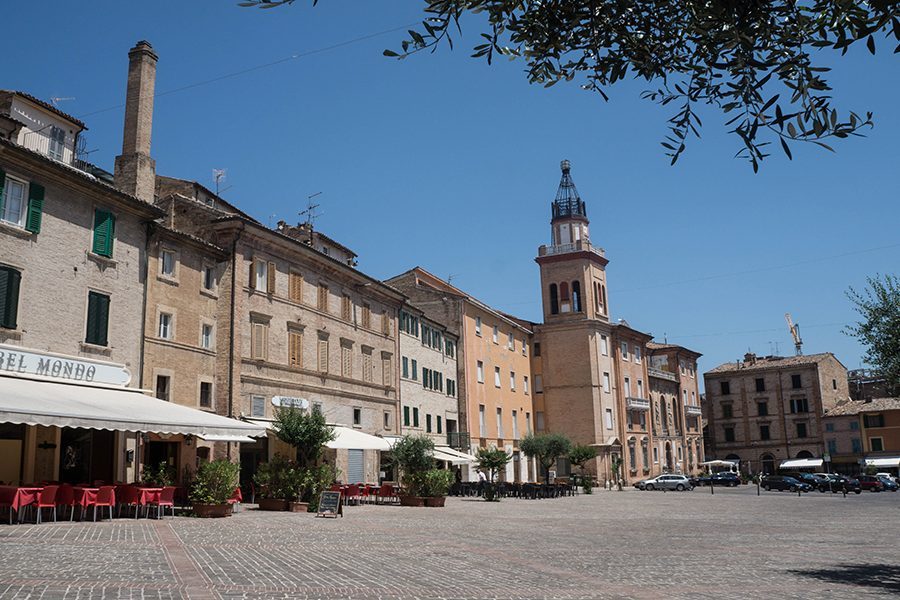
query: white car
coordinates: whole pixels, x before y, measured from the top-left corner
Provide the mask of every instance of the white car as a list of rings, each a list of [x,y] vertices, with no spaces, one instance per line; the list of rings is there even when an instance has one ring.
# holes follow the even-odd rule
[[[672,490],[679,491],[692,490],[693,486],[689,478],[683,475],[667,474],[641,482],[640,489],[650,491],[658,489],[665,490]]]

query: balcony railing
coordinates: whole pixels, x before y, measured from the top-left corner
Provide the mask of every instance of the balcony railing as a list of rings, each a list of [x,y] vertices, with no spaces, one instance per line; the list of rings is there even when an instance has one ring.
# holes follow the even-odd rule
[[[604,249],[598,246],[594,246],[588,240],[580,240],[578,241],[566,244],[550,245],[551,246],[544,245],[539,247],[539,256],[549,256],[577,252],[584,251],[593,253],[604,258],[605,254]]]
[[[468,432],[447,432],[447,444],[450,448],[468,451],[470,446],[470,436]]]
[[[676,382],[678,381],[678,377],[676,374],[660,369],[652,367],[648,367],[648,372],[649,376],[658,378],[659,379],[664,379]]]
[[[685,414],[688,416],[697,417],[702,416],[702,410],[700,406],[686,405],[685,408]]]
[[[650,401],[646,399],[634,397],[626,397],[626,409],[633,410],[650,411]]]

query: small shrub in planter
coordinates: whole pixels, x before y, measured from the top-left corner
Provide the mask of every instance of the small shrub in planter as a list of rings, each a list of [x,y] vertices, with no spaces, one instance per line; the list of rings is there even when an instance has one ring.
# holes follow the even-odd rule
[[[486,501],[499,501],[500,497],[497,494],[497,489],[495,484],[499,471],[505,468],[512,457],[503,450],[495,447],[489,448],[480,448],[477,453],[478,463],[478,469],[489,474],[487,480],[484,486],[484,497]]]
[[[233,506],[228,502],[238,485],[240,466],[227,460],[217,460],[201,464],[194,479],[190,492],[190,498],[196,515],[202,517],[221,517],[231,515]]]
[[[453,482],[453,474],[450,470],[434,469],[425,472],[421,475],[422,485],[422,493],[425,497],[425,505],[432,507],[443,507],[445,502],[445,498]]]

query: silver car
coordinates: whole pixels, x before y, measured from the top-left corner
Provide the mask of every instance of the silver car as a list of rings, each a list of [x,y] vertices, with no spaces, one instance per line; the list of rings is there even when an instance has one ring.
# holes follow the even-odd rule
[[[692,490],[693,486],[689,478],[683,475],[668,474],[659,476],[655,478],[649,479],[643,482],[640,489],[645,490],[653,490],[657,489],[666,490],[674,490],[679,491]]]

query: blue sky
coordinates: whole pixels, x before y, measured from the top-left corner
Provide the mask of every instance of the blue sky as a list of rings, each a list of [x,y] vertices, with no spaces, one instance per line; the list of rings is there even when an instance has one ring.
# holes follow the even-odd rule
[[[807,352],[833,351],[848,368],[862,367],[862,348],[840,331],[855,316],[843,292],[850,286],[864,286],[866,274],[897,272],[900,256],[898,181],[900,125],[900,70],[886,43],[875,58],[860,48],[833,62],[832,82],[841,108],[875,112],[876,126],[866,138],[839,142],[836,153],[795,145],[793,163],[779,155],[765,162],[759,175],[733,157],[738,143],[723,131],[719,114],[705,113],[703,141],[693,141],[679,164],[671,168],[659,145],[668,111],[638,98],[647,85],[634,81],[611,89],[609,104],[571,84],[547,89],[527,85],[520,63],[501,60],[491,67],[469,57],[464,46],[398,61],[382,57],[383,48],[398,48],[404,33],[397,31],[157,98],[152,149],[159,173],[212,183],[212,168],[227,168],[223,195],[264,222],[297,219],[309,195],[321,191],[319,228],[357,250],[364,271],[384,279],[419,264],[496,307],[536,321],[540,319],[537,247],[549,241],[549,206],[559,181],[559,160],[569,158],[575,183],[588,206],[593,242],[607,249],[611,312],[637,328],[703,352],[702,371],[747,352],[792,354],[794,349],[782,315],[789,311],[800,325]],[[128,49],[140,38],[151,41],[160,57],[156,92],[162,93],[238,71],[417,22],[423,2],[325,0],[314,10],[306,2],[276,10],[246,10],[229,1],[165,1],[135,3],[119,1],[12,3],[4,7],[5,20],[23,25],[8,29],[0,44],[6,57],[0,87],[25,90],[41,98],[62,97],[60,108],[87,121],[91,161],[110,169],[120,149]]]

